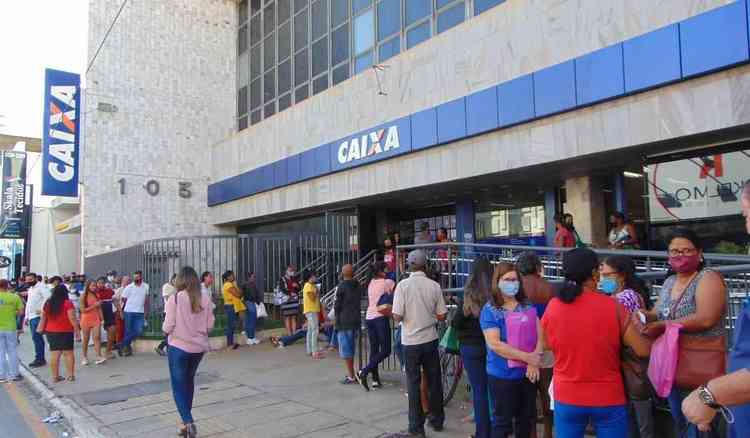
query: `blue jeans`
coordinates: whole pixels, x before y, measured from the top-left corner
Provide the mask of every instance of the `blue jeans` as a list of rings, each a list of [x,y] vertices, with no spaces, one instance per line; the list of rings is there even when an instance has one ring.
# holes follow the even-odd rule
[[[34,346],[35,354],[35,362],[45,362],[45,342],[42,334],[38,333],[37,332],[38,325],[41,319],[40,316],[29,320],[29,325],[31,333]]]
[[[203,353],[189,353],[170,345],[167,352],[169,365],[170,377],[174,400],[182,420],[184,424],[193,423],[192,411],[193,400],[195,385],[195,377],[199,364],[203,358]]]
[[[488,374],[488,383],[494,396],[492,431],[491,438],[506,438],[512,435],[519,437],[529,437],[536,419],[536,387],[528,379],[524,378],[515,380],[502,379]]]
[[[318,352],[319,323],[319,312],[306,312],[305,315],[307,322],[306,347],[306,351],[308,355]]]
[[[366,376],[371,373],[374,381],[380,382],[379,369],[378,371],[379,364],[389,357],[391,353],[391,333],[388,318],[384,317],[379,317],[371,320],[366,320],[366,324],[368,335],[370,351],[370,355],[368,364],[362,368],[362,373]]]
[[[16,331],[0,331],[0,379],[6,378],[13,379],[19,375],[19,366],[17,352],[17,336]]]
[[[128,312],[124,312],[125,335],[121,346],[130,348],[132,341],[134,340],[142,334],[144,327],[144,313]]]
[[[226,322],[225,333],[227,341],[227,346],[231,346],[235,344],[234,337],[235,326],[237,318],[233,305],[224,305],[224,310],[226,317]]]
[[[299,340],[305,338],[307,334],[307,330],[303,329],[299,329],[298,331],[291,335],[284,336],[280,338],[279,337],[279,341],[282,345],[286,346],[290,345]]]
[[[357,330],[337,330],[337,337],[339,350],[339,354],[342,359],[352,359],[354,356],[356,348]]]
[[[398,325],[394,331],[394,350],[401,366],[403,369],[405,366],[405,361],[404,350],[403,345],[401,341],[401,336],[402,326]]]
[[[255,339],[257,322],[257,309],[255,303],[251,301],[244,301],[247,308],[245,315],[245,329],[246,335],[248,339]]]
[[[689,423],[683,414],[682,409],[682,401],[689,395],[691,391],[678,389],[674,387],[668,397],[667,400],[669,404],[671,414],[673,419],[675,438],[717,438],[721,436],[719,430],[722,416],[718,414],[711,423],[711,430],[707,432],[700,432],[695,425]]]
[[[590,420],[595,429],[597,438],[627,438],[628,432],[628,417],[626,405],[603,407],[587,407],[570,405],[555,400],[554,416],[555,438],[583,438],[587,426]]]
[[[474,438],[490,438],[491,424],[490,420],[488,380],[486,369],[486,350],[480,346],[462,345],[460,350],[464,368],[467,372],[472,391],[474,411],[474,418],[476,428]]]

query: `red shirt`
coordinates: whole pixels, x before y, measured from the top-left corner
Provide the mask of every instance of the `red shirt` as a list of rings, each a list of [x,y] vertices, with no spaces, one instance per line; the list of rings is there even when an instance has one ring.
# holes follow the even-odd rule
[[[554,243],[556,247],[571,248],[576,246],[576,241],[573,233],[565,227],[560,227],[557,231],[554,238]]]
[[[49,303],[45,304],[44,309],[44,313],[46,317],[46,323],[45,330],[46,332],[61,333],[74,332],[74,329],[68,317],[68,311],[74,309],[74,306],[71,301],[66,299],[63,304],[62,311],[55,315],[50,313]]]
[[[114,291],[109,288],[105,287],[103,288],[97,289],[96,293],[99,299],[102,300],[110,300],[112,299],[114,295]]]
[[[396,272],[396,259],[395,252],[393,249],[389,249],[385,251],[384,256],[384,262],[387,265],[389,272]]]
[[[554,369],[554,399],[563,403],[579,406],[592,407],[601,407],[623,405],[626,401],[621,372],[620,352],[621,348],[620,326],[616,308],[617,302],[611,297],[586,289],[573,303],[567,304],[556,298],[551,300],[545,312],[542,322],[547,344],[552,350],[555,358]]]

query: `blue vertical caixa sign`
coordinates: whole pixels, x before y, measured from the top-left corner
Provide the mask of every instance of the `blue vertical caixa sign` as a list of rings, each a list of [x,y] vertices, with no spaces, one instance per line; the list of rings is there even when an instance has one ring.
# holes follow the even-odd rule
[[[49,196],[78,197],[80,132],[80,75],[51,69],[46,69],[45,76],[43,133],[42,182],[42,194]]]

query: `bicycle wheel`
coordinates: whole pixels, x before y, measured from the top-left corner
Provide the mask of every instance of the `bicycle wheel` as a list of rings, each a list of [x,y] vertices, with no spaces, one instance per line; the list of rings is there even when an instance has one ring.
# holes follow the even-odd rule
[[[451,354],[442,350],[440,351],[441,359],[442,382],[443,388],[443,406],[447,405],[451,400],[453,398],[462,376],[463,366],[461,356],[456,354]]]

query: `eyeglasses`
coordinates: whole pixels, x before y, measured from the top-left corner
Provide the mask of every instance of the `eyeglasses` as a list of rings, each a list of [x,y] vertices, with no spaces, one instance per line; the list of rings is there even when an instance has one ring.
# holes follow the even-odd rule
[[[669,249],[668,254],[673,257],[680,256],[689,256],[694,255],[699,251],[695,248],[687,248],[685,249]]]

